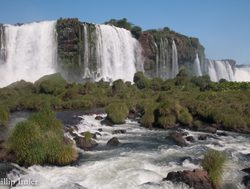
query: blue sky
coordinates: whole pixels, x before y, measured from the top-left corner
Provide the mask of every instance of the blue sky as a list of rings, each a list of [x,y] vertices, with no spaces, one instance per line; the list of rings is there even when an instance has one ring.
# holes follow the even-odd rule
[[[87,0],[1,0],[0,23],[6,23],[29,22],[43,20],[53,20],[62,17],[76,17],[83,21],[98,23],[102,23],[112,18],[121,18],[125,17],[131,22],[142,27],[144,29],[160,28],[167,26],[176,31],[191,36],[198,37],[206,49],[206,54],[208,58],[217,59],[229,58],[236,59],[239,64],[250,64],[250,0]]]

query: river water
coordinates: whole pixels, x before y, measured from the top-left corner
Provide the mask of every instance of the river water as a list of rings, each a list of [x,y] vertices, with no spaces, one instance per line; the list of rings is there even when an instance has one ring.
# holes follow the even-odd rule
[[[207,149],[214,149],[225,152],[228,156],[228,160],[225,166],[223,174],[223,189],[245,189],[241,182],[242,178],[245,174],[240,170],[250,166],[249,160],[250,146],[250,136],[227,132],[228,136],[222,136],[212,135],[205,141],[197,141],[199,135],[205,133],[186,131],[196,139],[196,142],[190,144],[186,147],[180,147],[175,145],[166,138],[169,132],[165,130],[149,130],[142,127],[136,122],[129,120],[123,125],[116,125],[113,127],[101,125],[100,121],[95,120],[95,115],[84,115],[77,118],[80,122],[73,124],[79,129],[78,134],[84,131],[99,132],[98,129],[102,128],[101,136],[97,135],[97,141],[99,145],[92,151],[85,152],[85,151],[78,149],[80,153],[80,157],[76,165],[60,167],[54,166],[32,166],[28,168],[21,168],[15,165],[24,172],[14,170],[8,174],[8,178],[14,180],[20,178],[24,180],[31,179],[37,181],[37,185],[33,186],[17,186],[17,188],[28,189],[28,188],[51,189],[82,189],[86,188],[91,189],[161,189],[185,189],[190,188],[183,184],[175,184],[161,180],[167,176],[170,171],[191,170],[195,168],[200,168],[200,161]],[[106,146],[107,141],[113,137],[117,137],[121,143],[116,147]],[[124,134],[111,134],[115,129],[124,129],[128,132]]]

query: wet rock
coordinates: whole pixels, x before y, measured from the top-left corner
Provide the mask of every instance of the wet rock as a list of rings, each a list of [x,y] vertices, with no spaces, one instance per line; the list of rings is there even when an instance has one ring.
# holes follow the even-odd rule
[[[98,132],[95,132],[96,137],[98,134],[98,136],[102,136],[102,134]]]
[[[171,132],[167,138],[168,138],[175,142],[176,145],[183,147],[183,146],[187,146],[187,144],[184,138],[183,139],[183,134],[179,132],[173,131],[175,132]]]
[[[224,136],[224,137],[228,136],[228,134],[224,132],[218,132],[217,135],[220,136]]]
[[[106,118],[102,120],[101,123],[103,125],[109,126],[113,126],[113,123],[108,119]]]
[[[101,132],[104,130],[101,128],[99,128],[98,131]]]
[[[204,132],[214,134],[217,132],[217,128],[216,127],[208,126],[202,126],[200,127],[199,128],[198,126],[197,131],[202,132]]]
[[[5,145],[5,141],[3,140],[1,140],[0,143],[0,162],[14,162],[16,161],[16,157],[14,153],[7,150]]]
[[[209,135],[200,135],[199,137],[198,135],[198,140],[207,140],[208,136]]]
[[[126,132],[126,130],[124,129],[119,129],[115,130],[111,133],[114,134],[125,134]]]
[[[110,139],[107,143],[107,145],[114,146],[116,146],[120,144],[120,143],[117,137],[114,137]]]
[[[103,120],[104,118],[102,116],[98,115],[95,117],[95,120]]]
[[[242,181],[242,185],[243,183],[245,185],[247,189],[250,189],[250,175],[246,175],[248,176],[244,176]]]
[[[87,138],[83,137],[78,136],[73,139],[75,140],[77,147],[78,147],[86,151],[90,151],[91,150],[99,144],[94,140],[90,139],[85,139]]]
[[[190,142],[195,142],[195,140],[193,136],[188,136],[187,135],[186,140]]]
[[[192,171],[187,170],[183,171],[173,172],[168,173],[167,177],[162,180],[165,181],[171,181],[175,183],[177,183],[181,182],[186,184],[191,187],[195,189],[215,189],[211,181],[208,176],[208,173],[205,171],[200,169],[196,169]]]
[[[246,168],[241,170],[244,172],[250,174],[250,168]]]

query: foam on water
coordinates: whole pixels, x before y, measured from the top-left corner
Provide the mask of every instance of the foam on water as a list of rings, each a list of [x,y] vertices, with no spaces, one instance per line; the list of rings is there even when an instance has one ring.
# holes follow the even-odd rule
[[[85,115],[77,126],[79,130],[78,133],[86,131],[97,132],[99,128],[103,128],[102,136],[97,135],[98,147],[93,151],[89,152],[85,152],[81,150],[82,156],[77,166],[53,167],[32,166],[27,169],[27,174],[20,176],[23,178],[34,178],[40,183],[36,188],[44,189],[75,188],[85,187],[91,189],[113,189],[111,188],[127,189],[136,188],[134,189],[150,188],[155,189],[159,188],[172,189],[187,189],[187,185],[181,184],[177,185],[170,182],[163,182],[162,179],[166,177],[168,173],[172,171],[191,170],[196,168],[200,168],[199,162],[206,150],[211,148],[226,152],[229,158],[223,176],[223,189],[227,189],[229,185],[238,189],[242,188],[240,181],[244,174],[240,170],[248,165],[248,160],[242,159],[242,153],[247,153],[250,149],[250,139],[243,135],[239,136],[230,132],[228,137],[218,137],[214,136],[206,141],[201,141],[191,144],[184,148],[170,144],[165,138],[169,132],[162,130],[148,130],[139,126],[136,122],[127,121],[125,125],[116,125],[113,127],[100,125],[100,121],[95,120],[95,115],[90,116]],[[106,147],[106,141],[115,136],[120,139],[121,144],[117,147]],[[126,134],[118,134],[112,135],[112,131],[116,129],[126,129]],[[189,134],[197,138],[200,133],[188,131]],[[30,188],[18,186],[17,188]]]

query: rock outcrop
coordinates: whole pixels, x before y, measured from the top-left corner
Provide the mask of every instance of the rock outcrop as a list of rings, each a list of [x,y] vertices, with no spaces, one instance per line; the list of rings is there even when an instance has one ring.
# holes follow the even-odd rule
[[[175,144],[182,147],[187,146],[186,140],[185,140],[183,136],[184,136],[183,133],[174,131],[175,132],[171,132],[167,138],[168,139],[172,140]]]
[[[77,147],[78,147],[86,151],[90,151],[91,150],[98,145],[96,141],[91,139],[88,139],[84,137],[83,137],[78,136],[73,139],[75,140]]]
[[[162,180],[165,181],[171,181],[175,183],[177,183],[181,182],[186,184],[190,187],[191,187],[195,189],[218,189],[218,188],[213,186],[212,181],[210,180],[207,172],[203,170],[199,169],[196,169],[192,171],[187,170],[183,171],[173,172],[168,173],[167,177]]]
[[[169,72],[163,72],[163,66],[169,71],[173,68],[171,67],[172,59],[172,41],[175,41],[177,47],[179,67],[184,67],[188,69],[191,75],[196,73],[193,73],[196,54],[198,54],[201,64],[201,69],[205,72],[205,68],[204,64],[205,62],[205,58],[204,47],[200,43],[198,39],[182,35],[173,31],[168,28],[164,28],[164,29],[144,31],[140,36],[139,41],[141,44],[143,51],[143,56],[145,57],[144,68],[147,75],[153,77],[157,76],[160,77],[169,78],[172,76]]]
[[[114,137],[110,139],[107,143],[108,146],[116,146],[120,144],[120,143],[117,137]]]
[[[77,18],[70,18],[68,19],[58,19],[56,27],[57,32],[58,56],[58,63],[60,70],[64,77],[68,80],[81,81],[85,71],[84,64],[85,57],[84,51],[85,53],[85,48],[89,48],[88,51],[89,52],[88,57],[90,57],[89,63],[91,61],[91,68],[96,66],[95,48],[96,34],[95,29],[95,25],[93,24],[80,22]],[[86,40],[88,40],[88,44],[91,44],[91,47],[84,45]]]

